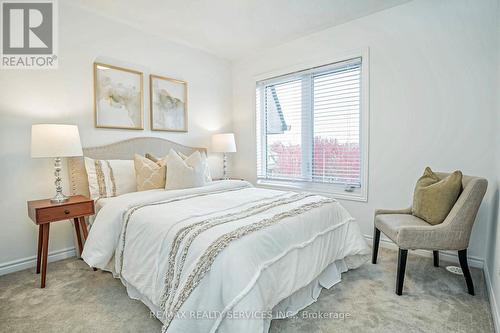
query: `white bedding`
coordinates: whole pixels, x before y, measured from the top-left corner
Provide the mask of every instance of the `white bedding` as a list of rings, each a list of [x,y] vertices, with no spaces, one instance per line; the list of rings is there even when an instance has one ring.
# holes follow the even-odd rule
[[[322,286],[329,287],[339,280],[341,272],[361,264],[351,259],[370,253],[356,222],[338,202],[321,196],[254,188],[242,181],[222,181],[198,188],[167,191],[157,190],[126,194],[106,202],[97,215],[88,237],[82,257],[91,266],[112,271],[126,285],[130,296],[142,300],[164,324],[165,332],[268,332],[270,310],[287,309],[291,313],[308,304],[301,304],[307,293],[313,302]],[[272,317],[283,317],[283,313],[273,313]]]

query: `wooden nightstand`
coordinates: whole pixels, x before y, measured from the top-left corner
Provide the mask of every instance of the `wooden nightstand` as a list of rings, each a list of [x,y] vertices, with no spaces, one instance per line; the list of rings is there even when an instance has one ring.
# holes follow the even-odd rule
[[[67,202],[57,204],[51,203],[50,199],[32,201],[28,201],[28,214],[34,223],[39,226],[38,248],[36,273],[40,274],[40,266],[42,271],[41,278],[41,288],[45,288],[49,235],[50,223],[54,222],[63,221],[70,219],[74,219],[74,225],[80,252],[81,254],[83,250],[83,246],[80,228],[82,229],[83,241],[86,240],[88,232],[85,220],[86,216],[94,215],[95,211],[94,205],[94,201],[84,196],[71,196]]]

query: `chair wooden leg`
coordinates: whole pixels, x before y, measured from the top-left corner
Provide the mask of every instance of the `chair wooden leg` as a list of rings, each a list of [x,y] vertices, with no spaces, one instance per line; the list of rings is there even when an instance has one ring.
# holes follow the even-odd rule
[[[398,295],[402,295],[403,286],[404,282],[405,268],[406,268],[407,254],[408,250],[400,249],[399,248],[398,259],[397,277],[396,284],[396,294]]]
[[[380,237],[380,230],[378,230],[375,226],[374,231],[372,257],[372,264],[376,264],[377,262],[378,251],[379,247]]]
[[[439,251],[433,251],[433,257],[434,267],[439,267]]]
[[[462,250],[458,251],[459,260],[462,271],[465,278],[468,290],[469,295],[475,295],[474,290],[473,282],[472,279],[468,265],[467,258],[467,249]]]

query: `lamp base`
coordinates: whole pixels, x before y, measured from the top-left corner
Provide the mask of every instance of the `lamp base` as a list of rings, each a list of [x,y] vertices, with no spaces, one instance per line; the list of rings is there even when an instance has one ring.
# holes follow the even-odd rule
[[[61,162],[61,158],[60,157],[56,157],[54,161],[54,170],[55,181],[54,183],[56,188],[56,192],[55,196],[51,199],[51,203],[63,203],[68,201],[70,197],[68,197],[62,193],[62,178],[61,180],[60,172],[62,168]]]
[[[63,203],[68,201],[69,199],[69,197],[64,195],[65,194],[60,193],[56,193],[56,195],[52,198],[51,198],[50,202],[53,203]]]
[[[227,157],[226,153],[223,153],[223,175],[222,179],[224,180],[228,180],[230,178],[227,175]]]

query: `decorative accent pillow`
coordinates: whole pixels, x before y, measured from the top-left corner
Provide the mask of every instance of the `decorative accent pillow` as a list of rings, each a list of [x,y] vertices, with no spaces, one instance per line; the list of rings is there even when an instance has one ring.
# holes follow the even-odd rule
[[[210,172],[210,168],[208,163],[208,159],[205,153],[200,153],[204,166],[204,174],[205,182],[211,182],[212,180],[211,174]],[[180,157],[184,160],[185,160],[189,157],[181,152],[177,152]]]
[[[134,162],[133,160],[96,160],[86,157],[84,158],[86,171],[88,176],[89,187],[89,191],[92,199],[112,197],[127,193],[134,192],[137,190]]]
[[[167,163],[167,180],[165,189],[169,190],[205,186],[205,175],[204,177],[205,166],[203,159],[199,151],[195,152],[184,160],[172,149],[171,149],[166,159]]]
[[[212,181],[212,179],[210,171],[210,167],[208,163],[208,159],[205,153],[200,153],[202,159],[205,166],[204,170],[204,174],[205,182],[207,183]],[[166,158],[160,159],[153,155],[149,153],[145,153],[145,157],[156,163],[161,163],[166,164]],[[185,160],[189,157],[181,152],[177,152],[177,154],[184,160]]]
[[[430,224],[435,225],[442,223],[452,209],[458,198],[462,189],[462,175],[461,171],[456,171],[445,178],[441,179],[427,166],[423,175],[417,182],[414,193],[412,210],[412,214],[424,220]]]
[[[146,158],[156,163],[157,163],[161,160],[162,160],[164,159],[160,159],[153,155],[149,153],[146,153],[145,155],[145,159]]]
[[[136,174],[137,191],[143,191],[155,189],[164,189],[166,181],[166,167],[163,163],[157,162],[156,163],[149,159],[145,157],[136,154],[134,157],[135,174]]]

